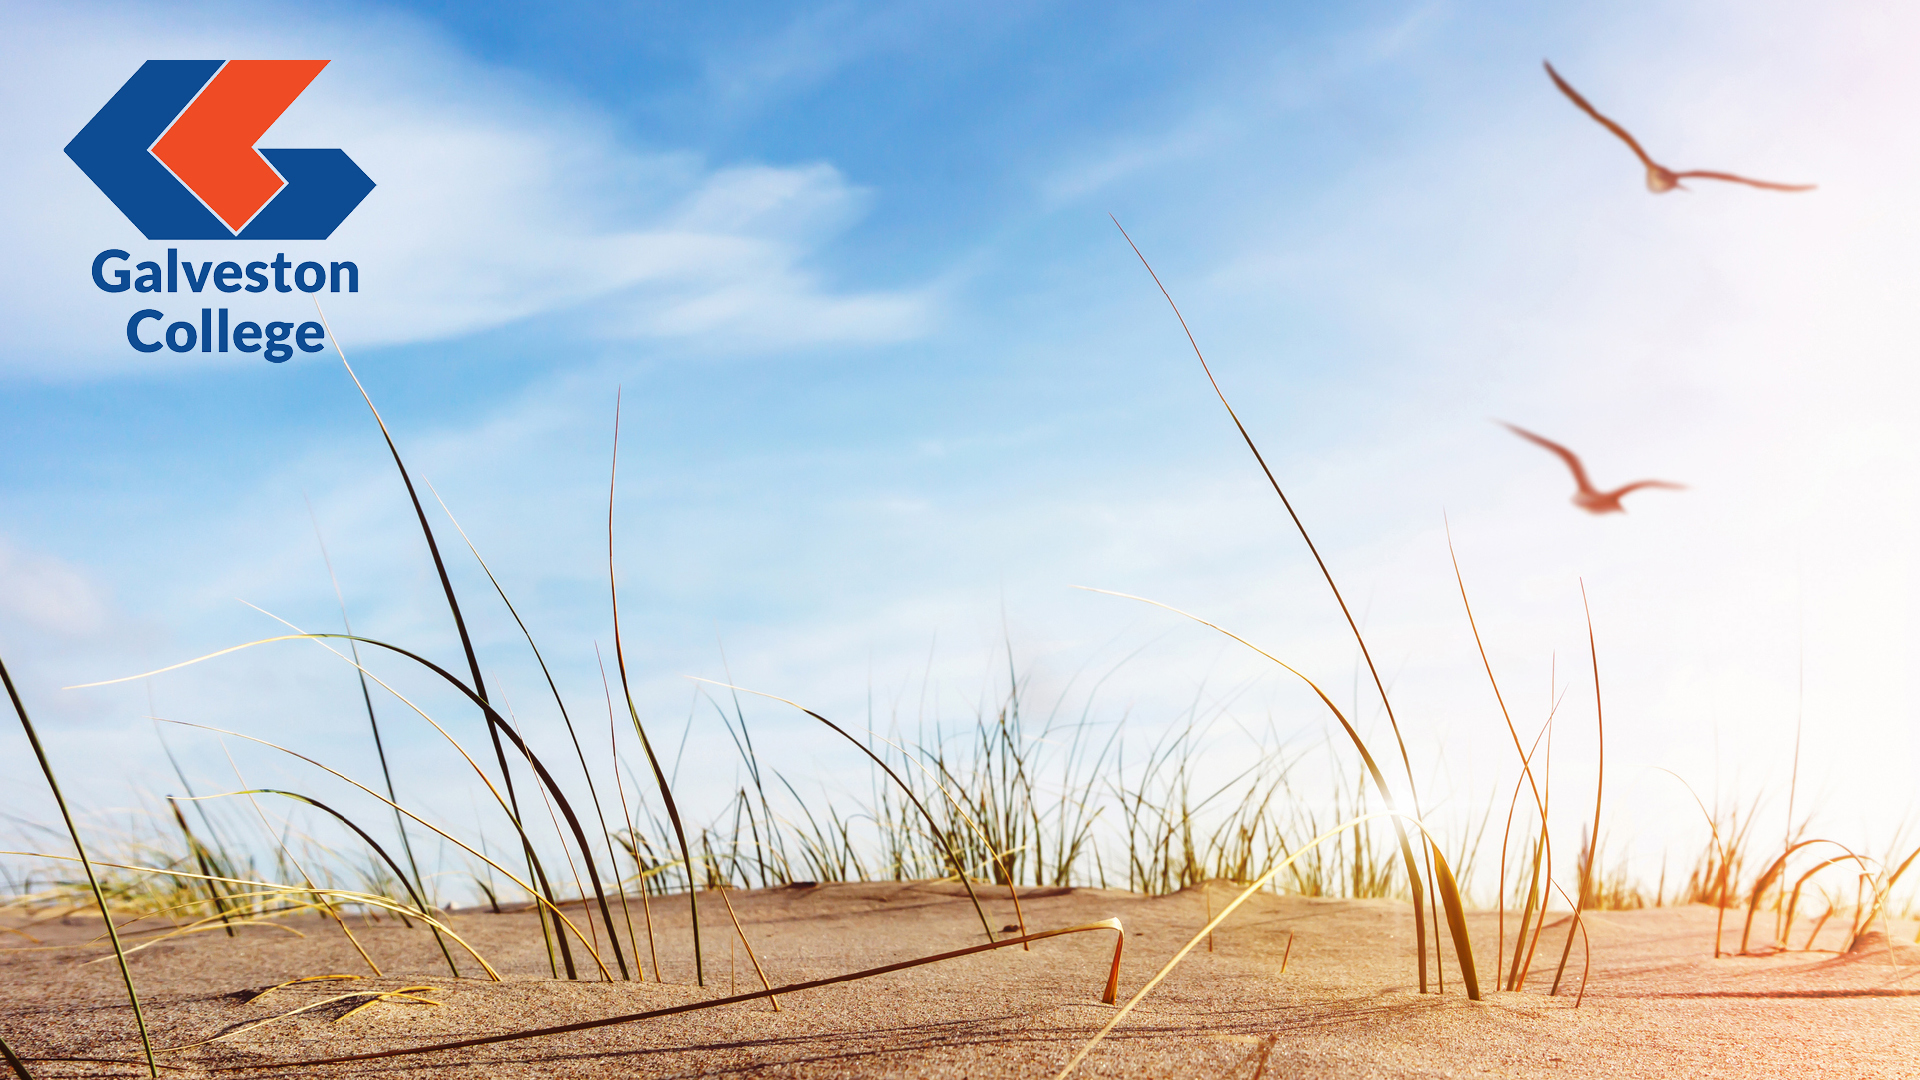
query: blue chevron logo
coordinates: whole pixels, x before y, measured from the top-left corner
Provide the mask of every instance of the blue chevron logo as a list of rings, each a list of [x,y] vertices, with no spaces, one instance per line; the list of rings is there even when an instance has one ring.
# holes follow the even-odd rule
[[[202,61],[150,60],[143,65],[64,149],[68,156],[149,240],[223,239],[266,240],[326,239],[376,186],[373,181],[340,149],[256,149],[254,145],[321,71],[329,61]]]

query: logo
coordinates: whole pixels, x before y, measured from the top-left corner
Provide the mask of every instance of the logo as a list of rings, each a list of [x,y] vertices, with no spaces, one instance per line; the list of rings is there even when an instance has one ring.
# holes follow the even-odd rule
[[[254,145],[322,70],[329,61],[232,60],[222,61],[148,60],[65,148],[65,152],[149,240],[228,239],[259,240],[326,239],[376,185],[341,149],[256,149]]]

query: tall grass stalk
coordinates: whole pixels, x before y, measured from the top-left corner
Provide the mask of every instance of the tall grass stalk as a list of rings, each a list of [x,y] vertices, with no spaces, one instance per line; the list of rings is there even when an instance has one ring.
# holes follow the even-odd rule
[[[467,544],[467,551],[471,552],[501,602],[526,640],[526,648],[534,653],[534,663],[540,664],[540,673],[547,681],[547,690],[553,693],[553,702],[561,713],[561,723],[566,724],[566,737],[574,742],[574,755],[580,756],[580,772],[588,784],[588,798],[593,799],[593,815],[601,827],[601,838],[607,841],[607,861],[614,871],[612,882],[620,894],[620,911],[625,914],[630,943],[634,937],[634,915],[626,910],[626,888],[620,884],[620,864],[612,852],[612,835],[607,828],[607,815],[599,802],[599,788],[593,787],[593,772],[588,767],[588,752],[580,747],[580,732],[574,731],[574,720],[566,708],[566,701],[561,696],[561,688],[553,680],[553,673],[547,669],[547,658],[540,654],[540,646],[534,643],[534,633],[526,627],[526,621],[520,618],[520,611],[507,596],[507,591],[493,575],[493,568],[488,565],[457,518],[432,484],[426,484],[426,489],[434,493],[434,502],[438,502],[454,529]],[[620,937],[612,929],[612,914],[607,907],[607,896],[599,884],[599,873],[593,876],[593,889],[601,910],[601,918],[607,922],[607,936],[612,939],[612,956],[620,968],[620,978],[632,978],[626,969],[626,953],[620,950]]]
[[[617,667],[623,686],[623,695],[635,730],[654,775],[687,868],[689,877],[688,899],[697,984],[704,987],[704,969],[700,923],[698,915],[698,887],[692,881],[693,860],[680,814],[669,783],[645,731],[632,697],[619,624],[618,593],[614,559],[614,500],[617,471],[620,422],[620,399],[617,392],[609,486],[607,535],[608,539],[608,571]]]
[[[471,693],[484,705],[488,698],[475,650],[448,573],[422,504],[390,432],[372,401],[370,395],[353,370],[316,297],[315,304],[328,338],[334,345],[344,367],[377,423],[405,486],[433,561],[467,660],[472,682]],[[507,757],[490,709],[483,710],[488,718],[489,733],[506,790],[512,817],[517,830],[522,819]],[[522,829],[520,837],[531,877],[545,885],[546,877],[537,860],[532,843]],[[578,977],[564,934],[559,934],[558,943],[570,979]],[[551,904],[555,899],[549,886],[546,897]]]
[[[1226,397],[1170,293],[1116,218],[1114,222],[1175,314],[1209,382],[1312,555],[1351,630],[1380,697],[1400,752],[1417,820],[1423,817],[1409,755],[1383,680],[1365,642],[1364,637],[1325,562],[1272,471]],[[1420,873],[1399,817],[1393,819],[1407,864],[1415,917],[1420,991],[1427,992],[1427,946]],[[1375,769],[1375,781],[1381,785],[1382,797],[1391,808],[1394,799]],[[1431,854],[1422,843],[1427,858],[1426,869],[1430,882],[1433,871]]]
[[[1390,809],[1358,820],[1386,816],[1393,820],[1402,842],[1402,854],[1408,870],[1411,889],[1415,896],[1419,895],[1418,864],[1414,861],[1402,820],[1412,820],[1424,837],[1427,829],[1419,820],[1396,810],[1383,776],[1374,758],[1350,721],[1320,686],[1300,671],[1240,636],[1200,617],[1163,603],[1138,596],[1082,586],[1086,590],[1143,602],[1173,612],[1218,632],[1248,647],[1303,681],[1334,716],[1353,744]],[[1478,1001],[1481,997],[1459,890],[1439,851],[1423,839],[1423,844],[1433,861],[1439,895],[1444,904],[1462,975],[1470,999]],[[1285,862],[1289,865],[1297,855],[1292,855]],[[1270,880],[1270,873],[1261,880]],[[1422,964],[1423,985],[1425,968]]]
[[[1448,524],[1444,520],[1450,557],[1469,626],[1496,702],[1520,760],[1523,781],[1530,790],[1541,827],[1541,836],[1536,848],[1532,883],[1516,941],[1515,965],[1509,981],[1508,990],[1519,990],[1518,941],[1525,938],[1526,928],[1538,890],[1541,857],[1546,858],[1547,876],[1551,881],[1551,851],[1547,828],[1546,800],[1531,767],[1531,751],[1521,748],[1519,737],[1494,673],[1473,613]],[[1507,837],[1510,833],[1513,811],[1510,805],[1507,830],[1503,832],[1502,852],[1499,885],[1499,940],[1495,958],[1497,970],[1504,953],[1505,931],[1505,896]],[[1516,783],[1514,802],[1518,799],[1519,787]]]
[[[634,835],[634,821],[626,798],[624,785],[619,777],[619,757],[617,724],[603,660],[597,642],[594,646],[596,661],[601,677],[608,710],[609,728],[610,769],[615,789],[620,801],[623,821],[629,836]],[[649,891],[643,878],[637,878],[642,905],[651,961],[657,982],[662,982],[657,947],[651,915]],[[638,966],[638,948],[630,913],[627,907],[624,879],[620,876],[617,858],[610,855],[622,896],[623,912],[626,917],[629,939],[634,945]],[[630,851],[635,863],[636,876],[644,869],[636,853]],[[640,979],[644,982],[644,970]]]
[[[0,659],[0,678],[46,779],[88,880],[126,987],[141,1041],[149,1076],[157,1080],[158,1072],[151,1039],[114,919],[80,835],[28,713],[4,663]],[[26,1076],[24,1066],[18,1066],[9,1049],[8,1056]]]
[[[1590,893],[1591,874],[1598,855],[1600,828],[1601,801],[1604,789],[1605,740],[1601,686],[1597,660],[1597,646],[1583,580],[1580,585],[1589,638],[1596,708],[1597,760],[1594,815],[1591,828],[1592,839],[1589,857],[1582,861],[1578,894],[1575,899],[1572,920],[1549,995],[1556,996],[1569,957],[1575,929],[1585,934],[1582,918],[1585,904]],[[1585,980],[1583,976],[1581,997],[1584,993]]]

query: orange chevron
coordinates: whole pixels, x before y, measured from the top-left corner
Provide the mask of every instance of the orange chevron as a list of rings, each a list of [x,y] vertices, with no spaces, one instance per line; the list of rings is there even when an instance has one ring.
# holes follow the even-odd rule
[[[253,146],[330,61],[235,60],[226,64],[151,148],[154,156],[236,233],[285,186],[285,182]]]

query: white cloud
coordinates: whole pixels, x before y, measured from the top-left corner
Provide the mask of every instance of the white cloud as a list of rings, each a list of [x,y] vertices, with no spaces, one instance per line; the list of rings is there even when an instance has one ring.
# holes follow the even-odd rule
[[[640,337],[711,336],[723,341],[895,340],[917,334],[932,316],[933,292],[839,292],[807,263],[816,246],[859,216],[863,195],[828,164],[714,166],[689,153],[633,146],[592,109],[462,56],[416,22],[360,13],[350,21],[311,20],[285,11],[223,10],[217,20],[128,8],[13,6],[0,13],[0,98],[11,116],[0,164],[0,238],[9,252],[0,276],[11,347],[0,361],[0,372],[58,377],[228,361],[216,354],[135,353],[123,338],[126,317],[146,305],[192,320],[211,299],[186,293],[141,297],[103,294],[91,285],[86,268],[95,252],[114,246],[162,261],[170,245],[188,259],[303,257],[357,262],[364,280],[360,295],[323,294],[332,322],[350,344],[368,346],[447,338],[562,309],[590,308],[587,325],[601,334]],[[147,242],[59,150],[145,59],[183,56],[252,57],[319,54],[334,61],[259,143],[266,147],[343,147],[379,186],[327,242]],[[304,294],[220,297],[241,318],[311,319]]]
[[[0,621],[34,634],[73,637],[99,632],[107,621],[108,604],[100,587],[79,569],[56,558],[23,551],[0,537]]]

